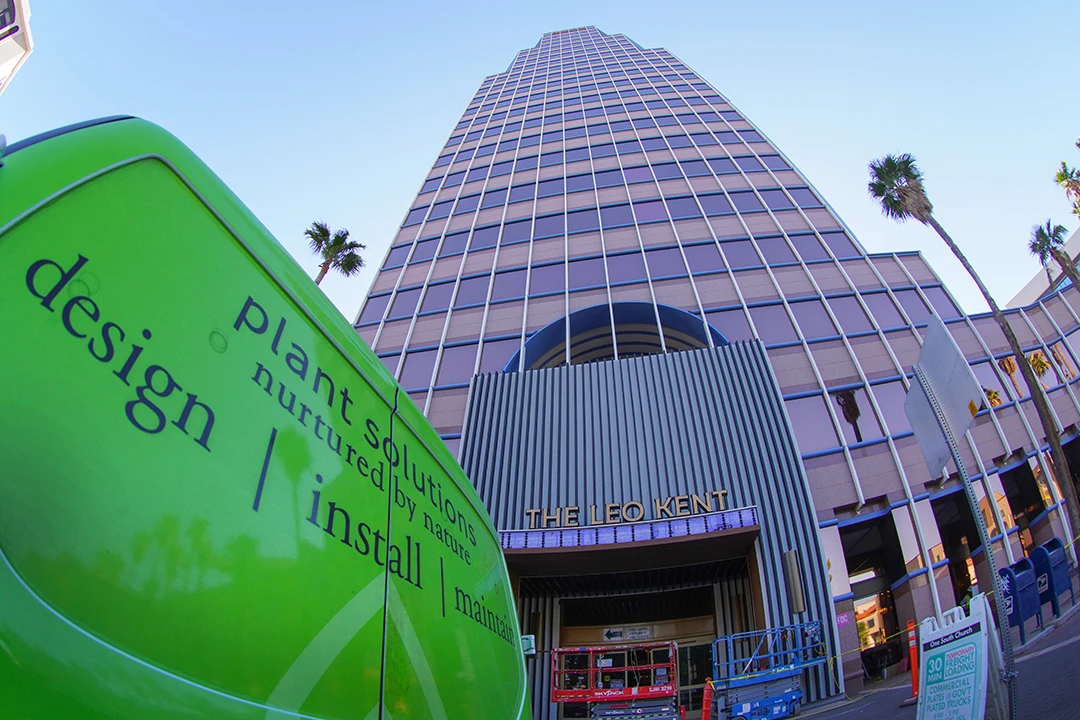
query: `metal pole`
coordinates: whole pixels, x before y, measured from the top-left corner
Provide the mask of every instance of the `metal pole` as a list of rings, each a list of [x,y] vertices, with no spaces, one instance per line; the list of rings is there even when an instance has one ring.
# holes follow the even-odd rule
[[[946,440],[961,479],[986,557],[989,571],[991,575],[999,633],[1001,640],[1004,658],[1004,668],[1002,680],[1008,684],[1009,706],[1009,716],[1011,720],[1017,720],[1016,697],[1016,673],[1008,617],[1005,612],[1004,595],[986,525],[978,504],[974,489],[960,454],[957,442],[950,430],[938,401],[920,366],[916,363],[913,367],[914,377],[925,394],[934,412],[941,430]],[[989,501],[995,500],[988,496]]]

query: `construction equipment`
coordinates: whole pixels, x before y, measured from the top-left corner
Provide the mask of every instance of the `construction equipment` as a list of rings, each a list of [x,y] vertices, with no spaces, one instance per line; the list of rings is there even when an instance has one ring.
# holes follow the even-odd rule
[[[722,711],[729,720],[775,720],[796,714],[803,699],[802,674],[808,668],[825,663],[826,655],[821,621],[804,623],[735,634],[718,638],[713,645],[714,674],[712,682],[719,716]]]
[[[552,653],[552,700],[556,702],[589,702],[590,718],[634,718],[638,720],[680,720],[681,716],[678,706],[677,644],[673,642],[656,642],[645,644],[554,649]]]

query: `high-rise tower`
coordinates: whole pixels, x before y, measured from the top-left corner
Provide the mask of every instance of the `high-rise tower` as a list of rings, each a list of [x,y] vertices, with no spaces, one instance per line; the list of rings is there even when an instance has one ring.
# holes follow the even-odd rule
[[[893,634],[907,622],[951,607],[984,569],[971,515],[955,478],[930,476],[902,410],[928,314],[943,317],[987,391],[987,402],[963,446],[1003,563],[1066,528],[1039,423],[998,328],[989,316],[964,316],[918,252],[868,254],[788,158],[716,89],[665,49],[646,50],[628,38],[586,27],[546,34],[502,73],[485,78],[426,178],[377,276],[356,326],[455,451],[505,534],[508,562],[518,576],[523,630],[538,633],[540,648],[597,641],[590,629],[638,623],[649,638],[672,632],[692,659],[705,638],[749,628],[821,619],[831,653],[859,648],[888,665]],[[1029,356],[1040,367],[1065,439],[1074,438],[1079,424],[1077,290],[1069,289],[1008,315]],[[649,558],[649,547],[696,532],[662,525],[701,517],[703,532],[748,530],[748,542],[701,551],[676,544],[668,555],[639,567],[620,564],[618,531],[634,525],[627,558]],[[558,548],[603,544],[596,527],[614,532],[609,549],[560,555]],[[548,713],[541,660],[533,691],[539,717]],[[844,676],[861,684],[859,654],[845,655]],[[603,608],[588,598],[600,594],[638,599],[631,603]],[[692,671],[683,681],[691,707],[703,681]],[[753,517],[712,521],[734,507],[755,508]],[[810,678],[812,696],[834,692],[823,677]],[[1080,442],[1066,447],[1080,469]]]

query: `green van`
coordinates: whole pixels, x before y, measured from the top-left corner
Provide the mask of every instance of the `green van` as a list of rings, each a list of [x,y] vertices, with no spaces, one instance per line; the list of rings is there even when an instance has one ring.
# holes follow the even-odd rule
[[[318,718],[360,720],[422,718],[517,720],[528,715],[520,631],[497,532],[468,480],[429,424],[345,320],[256,218],[196,156],[163,129],[134,117],[112,117],[66,128],[10,145],[0,160],[0,571],[0,716],[24,719]]]

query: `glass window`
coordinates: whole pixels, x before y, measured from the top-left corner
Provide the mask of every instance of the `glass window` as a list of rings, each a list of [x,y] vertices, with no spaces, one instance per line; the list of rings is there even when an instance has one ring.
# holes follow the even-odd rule
[[[806,454],[839,446],[837,437],[822,396],[808,397],[784,401],[793,428],[800,453]]]
[[[565,217],[561,214],[536,218],[534,231],[533,235],[536,239],[564,234],[565,230]]]
[[[537,197],[546,197],[556,195],[560,195],[564,193],[565,186],[565,182],[563,178],[554,178],[556,179],[544,180],[538,184]]]
[[[680,162],[683,171],[688,177],[705,176],[712,174],[710,169],[703,160],[689,160]]]
[[[589,150],[586,146],[581,148],[570,149],[565,151],[565,158],[567,163],[575,162],[588,159],[589,157]]]
[[[484,208],[496,207],[505,204],[508,194],[508,189],[504,188],[502,189],[489,191],[484,194],[482,206]]]
[[[434,256],[438,242],[438,238],[433,238],[416,243],[415,250],[410,260],[410,264],[418,263],[429,260]]]
[[[609,282],[614,283],[646,280],[647,275],[643,256],[639,251],[627,254],[609,256],[607,260]]]
[[[509,198],[510,203],[527,200],[533,200],[535,193],[535,186],[532,182],[527,184],[515,186],[511,188]]]
[[[566,191],[569,193],[593,189],[593,184],[592,175],[579,175],[566,178]]]
[[[821,207],[822,203],[817,198],[808,188],[788,188],[788,191],[799,206],[804,208]]]
[[[708,158],[707,162],[717,174],[733,173],[738,171],[732,160],[728,158]]]
[[[801,258],[806,262],[829,259],[828,254],[815,236],[810,234],[803,235],[791,235],[790,238]]]
[[[520,348],[520,339],[510,339],[482,343],[480,373],[502,372],[506,364],[510,359]]]
[[[843,331],[848,334],[869,331],[874,328],[854,296],[828,298],[829,306],[840,324]]]
[[[431,213],[429,219],[441,219],[449,216],[454,202],[452,199],[444,202],[437,203],[432,206]]]
[[[907,392],[901,381],[897,381],[889,382],[871,386],[871,390],[881,411],[889,432],[895,434],[906,432],[911,430],[904,407]]]
[[[390,312],[387,318],[395,318],[408,317],[414,313],[420,294],[422,288],[415,288],[408,290],[399,290],[396,295]]]
[[[515,164],[515,171],[521,171],[525,170],[536,169],[538,165],[538,156],[534,156],[519,158]]]
[[[556,152],[544,153],[541,157],[540,167],[546,167],[562,164],[564,155],[562,151]]]
[[[792,311],[805,338],[810,339],[833,336],[838,334],[823,305],[820,300],[809,300],[791,304]]]
[[[873,293],[861,295],[879,328],[887,328],[902,327],[906,325],[900,314],[891,300],[886,293]]]
[[[442,177],[427,180],[424,184],[421,189],[420,194],[422,194],[436,190],[440,185],[442,181]]]
[[[702,146],[715,145],[719,144],[715,137],[710,133],[692,133],[690,136],[691,141],[698,146]]]
[[[486,302],[489,278],[486,276],[480,276],[461,280],[454,303],[455,308]]]
[[[715,311],[706,313],[709,323],[715,328],[729,341],[750,340],[754,337],[743,309],[731,309],[733,310]]]
[[[656,164],[652,168],[653,173],[657,180],[671,179],[676,178],[682,178],[683,174],[677,163],[673,163]]]
[[[666,137],[668,143],[672,148],[691,147],[692,145],[690,138],[685,135],[671,135]]]
[[[647,151],[666,150],[668,147],[663,138],[657,137],[645,138],[641,144],[643,150]]]
[[[412,246],[410,245],[402,245],[391,249],[384,263],[384,267],[392,267],[402,265],[408,256]]]
[[[525,241],[530,238],[530,230],[531,220],[527,219],[519,221],[508,223],[503,226],[502,241],[503,244],[508,244]]]
[[[615,147],[612,143],[596,145],[591,147],[591,154],[593,158],[601,158],[615,155]]]
[[[503,300],[511,298],[521,297],[525,295],[526,270],[525,269],[496,273],[491,296],[491,301]]]
[[[622,172],[617,169],[613,170],[604,171],[595,173],[595,184],[597,188],[620,186],[623,184]]]
[[[783,191],[778,189],[772,190],[761,190],[760,193],[769,208],[773,210],[781,210],[794,208],[793,204]]]
[[[473,211],[477,208],[480,199],[480,195],[473,195],[460,198],[459,199],[453,214],[461,214]]]
[[[460,185],[463,181],[466,173],[463,171],[452,173],[447,175],[444,184],[444,188],[452,187]]]
[[[749,308],[749,310],[759,337],[764,343],[769,344],[792,341],[797,339],[794,328],[789,319],[783,306],[779,304]]]
[[[822,237],[837,258],[842,258],[856,257],[862,255],[849,238],[842,232],[827,232],[822,234]]]
[[[764,256],[767,263],[771,265],[794,262],[797,260],[783,237],[765,237],[756,239],[759,248]]]
[[[725,265],[715,244],[709,243],[699,245],[685,246],[684,250],[689,268],[695,274],[720,270],[724,269]]]
[[[671,198],[667,200],[667,206],[672,218],[676,219],[680,219],[702,217],[702,213],[693,197],[688,197],[684,198]]]
[[[473,343],[467,345],[444,348],[436,380],[436,385],[444,385],[464,383],[469,382],[473,374],[478,345]]]
[[[731,205],[723,194],[712,194],[710,195],[703,195],[699,196],[699,201],[707,216],[715,216],[727,214],[734,212]]]
[[[899,301],[901,306],[904,310],[913,324],[919,324],[927,322],[930,312],[926,305],[915,290],[896,290],[894,293]]]
[[[465,231],[446,236],[439,251],[439,257],[444,257],[458,253],[463,252],[466,247],[469,235],[469,231]]]
[[[668,218],[666,210],[662,201],[649,201],[635,202],[633,205],[635,217],[638,223],[643,223],[666,220]]]
[[[600,208],[600,213],[602,225],[605,229],[633,224],[633,218],[629,205],[617,205],[615,206]]]
[[[425,206],[424,207],[412,209],[408,214],[403,224],[403,227],[418,224],[423,221],[429,207]]]
[[[567,229],[569,233],[585,232],[599,229],[600,225],[600,220],[598,210],[592,207],[591,209],[581,210],[568,213],[567,218]]]
[[[757,197],[751,192],[735,192],[731,194],[731,201],[739,212],[752,212],[764,209]]]
[[[562,292],[565,288],[565,264],[561,262],[553,265],[535,266],[531,270],[530,289],[530,295],[537,295],[552,292]]]
[[[640,167],[628,168],[623,171],[624,178],[627,184],[651,181],[653,178],[653,174],[650,168],[646,166]]]
[[[743,156],[739,157],[736,157],[735,160],[740,168],[745,172],[754,172],[764,170],[764,167],[756,157],[750,156]]]
[[[497,225],[484,228],[479,228],[474,231],[473,238],[470,246],[470,250],[475,250],[485,248],[493,247],[498,243],[499,229]]]
[[[829,396],[834,405],[839,420],[846,444],[852,444],[875,439],[884,436],[877,421],[864,388],[855,388],[846,390],[830,392]]]
[[[774,155],[766,155],[761,158],[768,168],[774,170],[786,170],[791,168],[780,156]]]
[[[583,260],[577,260],[569,263],[569,283],[570,289],[578,289],[588,287],[605,285],[604,263],[602,258],[592,258]]]
[[[672,276],[683,276],[687,274],[681,251],[677,248],[665,248],[646,251],[646,255],[650,276],[654,278]]]
[[[421,305],[421,312],[425,312],[437,310],[443,310],[448,308],[454,291],[454,282],[450,282],[438,284],[428,286]]]
[[[752,243],[747,240],[739,240],[725,242],[721,244],[724,256],[727,260],[729,266],[733,268],[758,267],[762,266],[763,262],[755,250]]]
[[[359,318],[358,322],[360,324],[377,321],[381,319],[390,299],[391,295],[388,294],[380,296],[374,297],[369,297]]]
[[[471,182],[484,179],[486,178],[489,170],[489,166],[486,166],[478,168],[474,168],[469,171],[465,182]]]
[[[508,174],[512,171],[513,165],[513,161],[505,161],[503,162],[496,163],[491,166],[491,177],[494,177]]]
[[[757,131],[747,130],[740,130],[740,133],[743,139],[744,140],[749,143],[758,142],[764,142],[764,140]]]
[[[962,315],[947,295],[942,287],[938,286],[937,287],[923,288],[923,291],[933,306],[935,312],[941,319],[949,319],[963,316]]]
[[[399,382],[405,389],[428,387],[431,381],[437,350],[428,350],[417,352],[411,352],[406,354]]]

